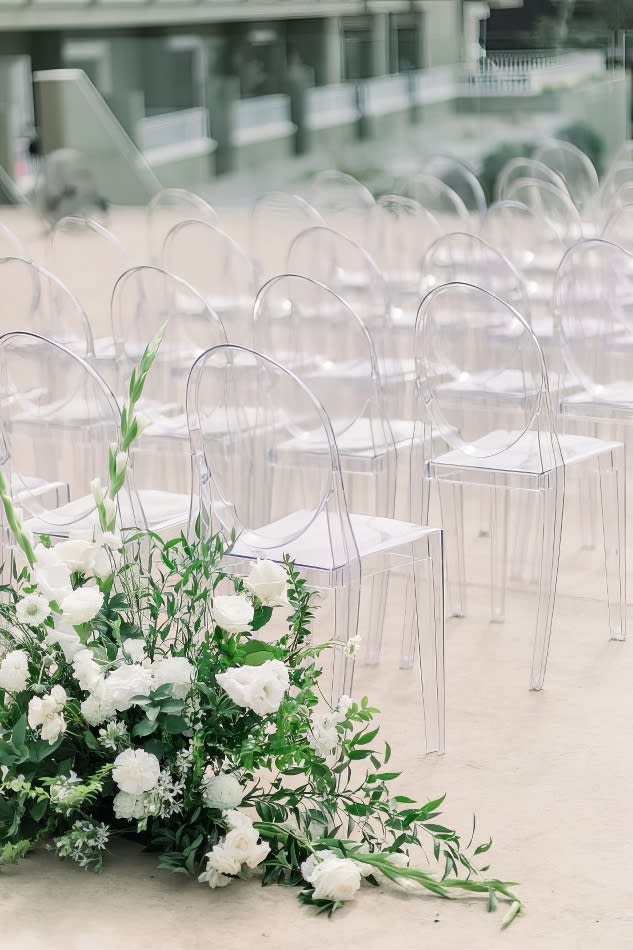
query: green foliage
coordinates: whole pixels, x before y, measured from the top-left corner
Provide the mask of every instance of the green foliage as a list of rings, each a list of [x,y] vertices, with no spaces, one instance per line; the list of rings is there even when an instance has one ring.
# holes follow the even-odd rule
[[[484,157],[479,174],[479,179],[485,193],[488,205],[496,199],[495,188],[498,176],[505,165],[512,159],[522,157],[530,157],[534,150],[535,145],[528,143],[520,143],[508,142],[500,145]]]
[[[576,146],[589,157],[596,169],[599,176],[602,172],[604,167],[604,158],[605,144],[603,139],[591,126],[583,122],[576,122],[563,127],[556,132],[555,138],[568,142]]]

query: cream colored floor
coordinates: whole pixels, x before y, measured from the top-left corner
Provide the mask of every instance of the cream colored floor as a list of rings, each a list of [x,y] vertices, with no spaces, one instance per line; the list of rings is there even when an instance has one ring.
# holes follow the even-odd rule
[[[294,892],[240,882],[214,893],[187,879],[156,870],[156,859],[122,843],[113,848],[102,876],[91,875],[42,851],[0,875],[0,949],[5,950],[204,950],[210,947],[315,950],[322,947],[466,950],[594,950],[624,950],[633,944],[632,878],[633,776],[633,643],[608,642],[601,551],[581,551],[576,526],[578,504],[572,496],[566,508],[566,540],[561,564],[560,587],[545,690],[537,694],[527,691],[535,599],[533,587],[517,587],[509,595],[506,623],[494,626],[488,622],[488,541],[477,537],[476,505],[470,515],[467,534],[471,586],[468,618],[447,623],[447,755],[427,758],[421,755],[419,705],[415,672],[397,669],[400,604],[390,604],[385,631],[386,647],[380,667],[358,667],[354,695],[368,694],[382,710],[383,732],[394,748],[394,766],[403,770],[400,787],[423,800],[447,792],[444,817],[468,838],[474,811],[481,839],[494,836],[490,860],[494,875],[517,882],[528,912],[506,932],[500,932],[501,913],[487,915],[483,901],[447,902],[392,890],[366,888],[358,899],[329,921],[298,905]]]

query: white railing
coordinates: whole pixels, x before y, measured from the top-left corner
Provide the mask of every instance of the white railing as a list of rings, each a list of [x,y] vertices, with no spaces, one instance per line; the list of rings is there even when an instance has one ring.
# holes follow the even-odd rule
[[[360,114],[358,106],[356,85],[352,83],[333,85],[309,88],[307,98],[307,125],[312,128],[320,128],[351,123],[357,120]]]
[[[232,116],[233,138],[234,143],[238,145],[247,144],[258,141],[289,136],[295,131],[295,127],[290,120],[290,98],[285,95],[271,95],[237,100],[232,105]]]
[[[458,67],[448,65],[416,71],[411,74],[411,79],[413,100],[416,105],[422,105],[451,100],[456,97],[460,71]]]
[[[368,115],[378,114],[378,115],[407,109],[411,102],[410,81],[407,74],[398,74],[367,79],[361,84],[362,92],[363,111]]]
[[[138,142],[142,151],[147,151],[195,142],[208,138],[208,111],[204,108],[192,108],[183,110],[146,117],[140,120],[137,130]]]
[[[562,87],[605,72],[606,66],[603,54],[598,50],[570,52],[526,51],[508,52],[493,52],[474,69],[466,72],[460,93],[468,95],[525,95],[537,93],[548,87]]]

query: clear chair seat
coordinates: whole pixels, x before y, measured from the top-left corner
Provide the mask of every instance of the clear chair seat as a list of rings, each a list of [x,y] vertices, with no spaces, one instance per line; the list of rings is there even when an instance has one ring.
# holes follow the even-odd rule
[[[570,415],[575,413],[601,418],[605,415],[617,415],[619,411],[629,417],[633,408],[633,382],[619,381],[600,386],[591,391],[584,390],[570,395],[560,402],[560,413]]]
[[[280,560],[285,553],[300,567],[331,571],[345,567],[349,562],[350,552],[343,549],[337,552],[333,550],[331,531],[326,513],[320,512],[296,540],[289,542],[284,540],[301,530],[310,521],[310,510],[300,509],[253,532],[244,532],[238,539],[231,552],[231,556],[253,559],[253,550],[265,551],[267,557]],[[390,550],[397,546],[415,542],[437,532],[437,529],[374,516],[350,514],[350,522],[360,558],[364,559]],[[280,540],[280,547],[275,547],[275,539]]]
[[[495,430],[470,444],[472,454],[457,450],[453,450],[436,457],[429,464],[433,477],[442,477],[441,469],[451,468],[487,470],[493,473],[502,472],[532,475],[543,475],[560,465],[550,449],[550,441],[537,432],[527,431],[523,433],[506,430]],[[621,443],[605,441],[586,436],[565,434],[558,434],[563,463],[567,465],[602,455],[610,449],[621,449]]]
[[[386,446],[382,444],[376,445],[376,440],[372,432],[371,420],[365,417],[359,417],[349,427],[337,435],[337,445],[340,457],[351,455],[355,457],[374,458],[385,451]],[[306,454],[330,453],[330,446],[325,438],[307,439],[298,437],[288,440],[276,447],[276,454],[296,451]],[[393,439],[392,447],[399,448],[411,443],[416,431],[416,423],[408,420],[390,419],[389,425]],[[340,427],[335,418],[333,424],[335,432],[339,433]]]
[[[534,386],[535,382],[530,375],[515,369],[496,370],[474,373],[468,373],[464,372],[460,378],[438,386],[438,392],[442,393],[443,398],[446,393],[453,392],[461,396],[466,395],[476,400],[479,395],[482,400],[489,401],[494,394],[501,394],[505,397],[515,394],[518,400],[523,400],[526,386]],[[549,392],[557,392],[565,386],[559,373],[549,372],[548,377]]]
[[[91,496],[84,496],[46,512],[45,517],[34,517],[25,521],[25,527],[35,534],[48,534],[58,537],[66,536],[69,529],[73,532],[94,529],[98,524],[98,517]],[[144,511],[148,527],[153,530],[168,528],[188,521],[190,509],[190,495],[166,491],[142,490],[137,493]],[[120,523],[124,527],[135,526],[137,519],[125,495],[120,495],[119,500],[121,515]]]

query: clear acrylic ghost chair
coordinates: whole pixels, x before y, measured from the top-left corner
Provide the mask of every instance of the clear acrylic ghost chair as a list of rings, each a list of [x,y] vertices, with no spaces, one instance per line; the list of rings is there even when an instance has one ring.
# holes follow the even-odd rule
[[[470,228],[470,215],[466,206],[458,194],[439,178],[425,172],[417,172],[401,183],[397,190],[417,201],[437,219],[443,231],[453,230],[457,227]]]
[[[565,183],[568,192],[574,203],[581,213],[585,212],[594,200],[599,190],[599,181],[597,172],[592,162],[583,151],[571,143],[558,140],[549,140],[538,147],[534,154],[534,159],[543,163],[559,175]]]
[[[507,199],[525,204],[539,218],[545,222],[558,235],[559,239],[569,246],[582,238],[583,234],[580,215],[570,196],[550,183],[533,179],[515,179],[507,189]]]
[[[370,215],[368,231],[365,246],[386,280],[390,299],[392,324],[396,329],[401,321],[407,329],[413,326],[420,298],[421,261],[430,244],[440,236],[442,230],[433,215],[413,199],[395,195],[380,196]],[[396,340],[403,340],[405,348],[401,354],[410,355],[410,333],[396,334]]]
[[[498,175],[495,185],[495,200],[508,200],[510,196],[508,193],[515,181],[522,179],[529,179],[547,182],[568,195],[567,186],[559,174],[551,168],[543,163],[532,158],[518,157],[512,159],[505,164]]]
[[[633,140],[627,139],[621,145],[616,152],[610,164],[610,167],[616,164],[629,162],[629,163],[633,164]]]
[[[230,547],[229,562],[232,569],[245,574],[254,558],[268,558],[279,562],[288,555],[314,590],[332,593],[334,601],[334,637],[343,643],[358,633],[362,582],[399,569],[406,576],[404,665],[410,665],[418,655],[423,694],[426,752],[444,751],[444,680],[442,554],[441,531],[387,519],[349,513],[334,432],[325,409],[304,382],[270,358],[249,350],[250,360],[244,361],[244,349],[230,344],[209,350],[196,361],[189,378],[187,401],[194,465],[200,484],[200,519],[220,529]],[[313,489],[300,507],[286,493],[264,519],[251,520],[250,488],[245,498],[233,476],[235,467],[253,467],[255,485],[269,482],[268,468],[279,465],[287,443],[294,441],[318,446],[322,461],[316,469]],[[257,385],[258,439],[255,450],[232,425],[232,406],[242,402],[241,388],[245,383],[249,392]],[[341,649],[334,653],[330,696],[333,702],[352,689],[353,663]],[[253,384],[244,377],[245,362],[253,376]],[[217,424],[218,417],[228,420],[222,431]],[[215,420],[208,430],[205,419]]]
[[[150,263],[159,264],[164,240],[168,232],[180,221],[197,220],[205,221],[217,227],[222,225],[216,212],[204,199],[192,192],[181,188],[164,188],[149,201],[146,212],[147,245]]]
[[[283,192],[270,192],[257,199],[251,211],[250,224],[250,255],[257,268],[261,283],[286,271],[286,260],[289,248],[295,237],[305,229],[325,223],[316,209],[300,196]]]
[[[252,310],[256,294],[260,284],[259,274],[250,258],[240,246],[221,229],[203,221],[186,221],[176,224],[166,236],[162,252],[162,266],[168,271],[184,279],[201,294],[205,302],[220,317],[230,341],[246,345],[252,344]],[[187,300],[192,301],[191,295],[187,294]]]
[[[5,257],[22,258],[26,260],[30,260],[30,256],[22,243],[14,233],[4,224],[0,221],[0,259]]]
[[[22,508],[25,526],[37,535],[44,534],[59,540],[76,532],[98,529],[98,515],[88,482],[98,476],[104,485],[109,482],[108,463],[109,446],[120,439],[120,410],[116,399],[106,384],[88,363],[63,346],[31,333],[10,333],[0,338],[0,379],[2,458],[16,503]],[[161,533],[176,526],[186,527],[190,517],[191,495],[184,512],[154,491],[135,492],[131,461],[126,484],[118,497],[119,523],[122,528],[147,527]],[[94,423],[70,430],[66,421],[64,406],[80,399],[90,408]],[[30,394],[33,380],[39,378],[45,367],[54,381],[54,388],[47,388],[35,401]],[[33,415],[39,418],[42,435],[35,446],[32,437]],[[48,491],[41,490],[42,483],[51,486]],[[82,474],[89,468],[89,480]],[[65,492],[56,490],[61,483]]]
[[[177,503],[179,494],[181,509],[187,504],[190,492],[190,472],[186,462],[189,450],[185,401],[187,375],[196,358],[211,345],[227,341],[222,323],[198,292],[182,279],[158,267],[144,265],[132,268],[120,277],[114,289],[111,308],[113,334],[116,346],[119,371],[119,393],[127,392],[130,375],[148,342],[165,325],[165,334],[147,381],[139,408],[150,424],[142,434],[135,451],[137,486],[149,486],[174,493],[170,502]]]
[[[603,179],[597,199],[600,215],[605,223],[614,210],[623,204],[631,201],[631,191],[633,187],[633,162],[617,162],[612,164]]]
[[[607,220],[603,229],[601,237],[607,241],[618,245],[630,252],[633,252],[633,187],[631,190],[631,203],[626,203],[614,209]]]
[[[484,486],[492,493],[491,560],[491,592],[492,620],[504,620],[509,501],[513,489],[539,501],[541,554],[538,603],[531,675],[531,689],[543,687],[555,602],[565,488],[566,471],[598,477],[603,501],[605,556],[611,637],[621,639],[625,631],[625,515],[623,497],[625,459],[622,444],[574,435],[558,435],[549,392],[543,353],[533,332],[516,310],[489,292],[466,284],[454,283],[435,288],[421,303],[416,330],[416,357],[418,361],[422,417],[444,434],[449,450],[426,460],[426,476],[438,483],[446,541],[448,591],[457,586],[456,603],[463,613],[465,580],[464,565],[454,563],[457,555],[463,552],[462,491],[464,485]],[[497,320],[520,325],[522,331],[512,352],[506,351],[500,366],[496,349],[490,348],[477,320],[469,320],[469,312],[480,313],[485,308]],[[466,373],[481,380],[478,396],[468,393],[469,404],[480,404],[483,411],[460,412],[459,387],[446,386],[446,380],[460,381]],[[520,382],[515,391],[500,394],[494,383],[497,375],[512,367]],[[462,314],[461,333],[454,331],[454,314]]]
[[[311,184],[308,196],[311,204],[321,216],[325,223],[361,244],[365,235],[368,216],[375,203],[373,195],[363,184],[348,174],[335,170],[326,170],[316,174]]]
[[[130,256],[117,237],[101,224],[88,218],[66,217],[57,221],[51,230],[49,242],[49,257],[51,270],[71,291],[88,317],[94,337],[95,367],[111,386],[116,386],[116,371],[114,342],[110,334],[110,304],[113,288],[120,275],[133,264]]]
[[[424,162],[423,171],[440,179],[453,190],[457,193],[470,213],[474,213],[482,217],[485,213],[487,205],[485,194],[480,182],[472,168],[466,163],[455,157],[443,155],[434,155]]]

